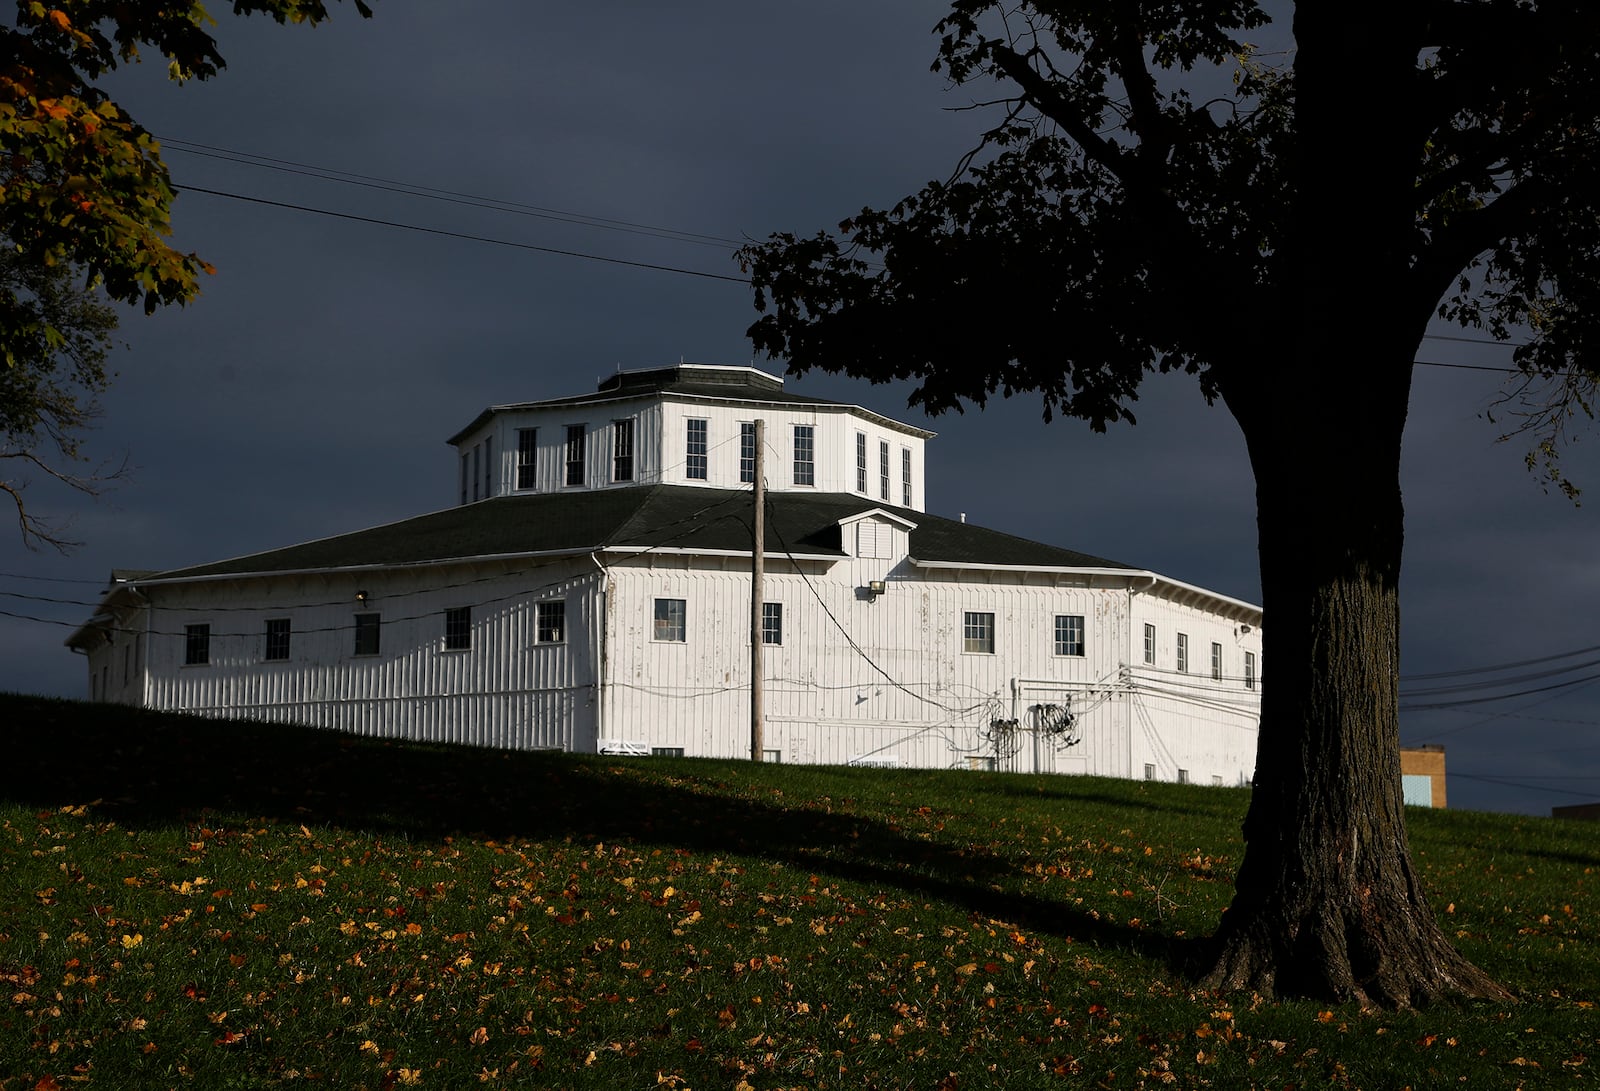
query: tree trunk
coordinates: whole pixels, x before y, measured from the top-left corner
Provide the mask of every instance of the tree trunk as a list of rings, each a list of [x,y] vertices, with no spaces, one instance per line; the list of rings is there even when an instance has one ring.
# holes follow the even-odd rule
[[[1263,658],[1263,713],[1252,801],[1243,827],[1246,847],[1233,902],[1220,924],[1208,986],[1403,1007],[1454,995],[1506,997],[1507,993],[1456,952],[1436,922],[1408,851],[1398,747],[1398,578],[1402,548],[1398,426],[1376,428],[1352,414],[1344,428],[1325,428],[1302,417],[1295,427],[1268,426],[1269,438],[1249,436],[1256,477],[1267,644]]]

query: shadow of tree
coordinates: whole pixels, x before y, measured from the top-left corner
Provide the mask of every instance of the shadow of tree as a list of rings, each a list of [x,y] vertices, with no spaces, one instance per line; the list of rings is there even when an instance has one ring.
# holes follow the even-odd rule
[[[0,797],[34,808],[89,803],[126,828],[236,818],[325,825],[421,840],[464,834],[498,839],[566,837],[670,845],[702,853],[752,855],[789,866],[962,907],[971,913],[1085,943],[1134,951],[1181,972],[1192,960],[1195,941],[1112,921],[1095,912],[1019,888],[1028,879],[1010,861],[980,846],[921,836],[888,819],[794,800],[763,781],[718,764],[499,751],[398,742],[284,725],[217,720],[10,696],[0,698],[9,723],[8,746],[19,775],[0,787]]]

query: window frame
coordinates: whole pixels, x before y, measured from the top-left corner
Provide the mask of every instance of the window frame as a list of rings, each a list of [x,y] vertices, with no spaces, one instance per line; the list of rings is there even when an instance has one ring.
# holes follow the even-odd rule
[[[1211,642],[1211,676],[1213,681],[1221,681],[1223,677],[1223,651],[1222,644],[1218,642]]]
[[[472,483],[472,501],[476,502],[481,499],[480,492],[481,481],[480,472],[482,443],[474,445],[472,449],[472,471],[471,475]]]
[[[567,631],[565,605],[565,599],[542,600],[535,604],[535,643],[539,645],[565,645]]]
[[[903,506],[910,509],[913,505],[912,462],[912,455],[909,447],[901,447],[901,457]]]
[[[705,418],[685,418],[685,480],[707,481],[709,476],[709,420]]]
[[[969,611],[963,611],[962,646],[962,654],[977,654],[994,655],[996,647],[996,614],[992,611]]]
[[[563,487],[583,487],[586,481],[587,424],[570,424],[566,426],[565,457]]]
[[[210,652],[211,634],[211,624],[207,622],[185,624],[185,637],[184,666],[209,666],[211,662]]]
[[[1086,619],[1084,615],[1054,615],[1054,655],[1060,657],[1086,658]]]
[[[891,445],[887,440],[879,440],[879,459],[880,499],[886,503],[890,501],[891,491],[891,461],[890,457]]]
[[[1156,626],[1152,623],[1144,623],[1144,649],[1143,662],[1148,665],[1154,665],[1156,661]]]
[[[517,456],[515,486],[517,490],[531,490],[537,488],[537,477],[538,459],[537,454],[538,428],[517,428]]]
[[[654,599],[653,622],[651,639],[653,643],[675,644],[687,644],[687,599],[659,596]],[[672,616],[674,612],[674,603],[676,607],[676,618]]]
[[[793,428],[793,456],[792,477],[794,486],[815,487],[815,425],[807,425],[795,424]]]
[[[375,657],[381,655],[381,613],[372,611],[354,613],[354,638],[352,656],[364,658]]]
[[[855,434],[856,458],[856,491],[864,495],[868,493],[867,484],[867,438],[865,433],[858,430]]]
[[[292,620],[288,618],[267,618],[265,622],[265,641],[263,662],[284,662],[290,659],[292,647]]]
[[[444,623],[443,650],[447,652],[459,652],[470,651],[472,647],[472,606],[458,606],[444,609]]]
[[[611,478],[613,482],[632,482],[635,478],[634,455],[634,420],[630,418],[623,418],[612,421],[613,454]]]
[[[741,421],[740,426],[740,452],[739,479],[740,483],[753,483],[755,479],[756,450],[755,445],[755,421]]]
[[[495,495],[494,480],[493,435],[486,436],[483,444],[484,450],[483,481],[483,491],[485,499],[491,498]]]
[[[1175,654],[1176,670],[1181,673],[1188,673],[1188,634],[1178,632],[1176,642],[1176,650]]]
[[[470,456],[468,450],[460,450],[460,504],[465,505],[469,502]]]
[[[762,603],[762,642],[764,646],[783,646],[783,603],[770,601]]]
[[[1245,651],[1244,656],[1244,687],[1248,690],[1255,690],[1257,685],[1256,665],[1256,654],[1252,651]]]

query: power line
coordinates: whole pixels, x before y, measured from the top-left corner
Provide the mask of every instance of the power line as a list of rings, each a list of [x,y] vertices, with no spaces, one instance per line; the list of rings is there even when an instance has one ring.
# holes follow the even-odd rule
[[[746,278],[660,264],[604,256],[585,252],[548,247],[527,243],[351,214],[310,206],[194,186],[175,185],[174,189],[180,192],[199,193],[240,201],[374,225],[561,256],[580,258],[600,262],[747,285],[751,282]]]
[[[1430,673],[1410,675],[1401,674],[1400,681],[1403,686],[1405,683],[1481,674],[1545,663],[1600,651],[1600,645],[1594,645],[1541,657],[1498,664]]]
[[[743,241],[706,234],[556,209],[412,183],[379,176],[362,174],[167,137],[162,143],[181,153],[403,195],[595,228],[639,234],[671,241],[726,248],[744,246]]]
[[[1447,777],[1459,778],[1526,790],[1571,796],[1588,799],[1593,799],[1596,793],[1592,792],[1582,792],[1530,784],[1497,776],[1448,772]]]

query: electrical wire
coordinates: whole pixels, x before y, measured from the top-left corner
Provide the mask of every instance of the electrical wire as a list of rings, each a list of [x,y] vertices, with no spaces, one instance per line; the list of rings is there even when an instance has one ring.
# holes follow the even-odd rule
[[[745,241],[701,233],[567,211],[401,181],[380,176],[362,174],[172,138],[161,138],[164,147],[185,154],[327,181],[425,199],[588,227],[638,234],[664,240],[725,248],[743,246]]]
[[[178,192],[198,193],[250,203],[427,234],[559,256],[571,257],[611,264],[746,285],[751,284],[748,278],[708,272],[680,267],[605,256],[581,251],[569,250],[382,219],[196,186],[173,184]]]
[[[1541,657],[1498,664],[1431,673],[1410,675],[1402,674],[1399,680],[1402,686],[1410,682],[1427,681],[1469,675],[1474,675],[1536,665],[1600,651],[1600,645],[1594,645]]]

